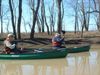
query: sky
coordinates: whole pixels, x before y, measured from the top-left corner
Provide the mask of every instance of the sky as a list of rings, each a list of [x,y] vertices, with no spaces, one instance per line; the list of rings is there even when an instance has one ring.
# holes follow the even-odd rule
[[[72,0],[63,0],[64,8],[64,15],[63,26],[63,30],[68,31],[74,31],[74,14],[75,14],[73,9],[71,5],[72,4],[75,2]],[[26,28],[28,32],[30,32],[30,28],[28,24],[28,23],[32,24],[32,11],[30,9],[28,2],[28,0],[23,0],[23,3],[22,10],[23,8],[22,17],[23,15],[21,27],[21,32],[25,32],[24,23],[23,18],[25,20]],[[10,14],[9,9],[8,0],[3,0],[3,10],[5,17],[3,18],[4,22],[4,28],[3,28],[5,33],[6,31],[7,33],[7,27],[6,26],[9,22],[9,31],[12,32],[12,27],[10,19]],[[54,0],[45,0],[45,7],[47,19],[48,25],[50,23],[49,20],[49,16],[50,16],[48,8],[52,5],[52,1]],[[96,30],[95,21],[96,20],[92,19],[93,17],[91,14],[91,19],[89,29],[92,30]],[[56,20],[55,18],[56,25],[55,26],[55,30],[57,30],[57,13],[56,2],[55,4],[55,8],[54,8],[56,12],[54,12],[56,15]],[[14,0],[15,4],[16,9],[18,5],[18,1],[16,0]],[[13,12],[17,14],[18,17],[18,10],[17,8],[16,12]],[[37,29],[37,25],[35,29],[35,31],[39,31]],[[45,30],[46,32],[46,28],[45,26]],[[39,11],[40,13],[40,8]]]

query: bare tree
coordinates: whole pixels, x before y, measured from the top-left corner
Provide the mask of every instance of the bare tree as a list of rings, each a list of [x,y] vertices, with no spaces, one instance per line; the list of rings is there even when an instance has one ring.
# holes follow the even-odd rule
[[[98,31],[100,31],[100,0],[93,0],[94,7],[92,11],[88,11],[87,13],[92,14],[90,13],[94,14],[97,27]]]
[[[10,21],[8,17],[7,16],[8,21],[7,26],[7,31],[9,34],[9,21]]]
[[[55,24],[55,17],[54,13],[55,15],[54,8],[54,0],[53,1],[53,3],[51,7],[49,7],[50,16],[49,20],[50,18],[50,33],[52,36],[52,32],[56,31],[55,30],[54,28]]]
[[[90,18],[90,14],[86,14],[87,19],[86,17],[87,20],[86,21],[86,30],[88,31],[89,30]],[[90,13],[91,3],[90,5],[90,0],[89,0],[88,5],[88,10]]]
[[[37,21],[37,16],[40,4],[40,1],[42,0],[37,0],[37,6],[35,12],[34,9],[32,9],[33,15],[32,27],[30,37],[32,40],[34,37],[35,29],[36,19]]]
[[[39,15],[37,18],[37,23],[39,34],[41,31],[41,26],[39,18]]]
[[[26,25],[27,25],[23,16],[22,17],[23,23],[24,25],[25,31],[27,34],[27,29]]]
[[[11,14],[11,19],[13,30],[13,34],[15,35],[15,39],[17,39],[16,32],[16,27],[14,21],[14,15],[13,11],[14,13],[12,5],[13,0],[9,0],[9,6]]]
[[[76,3],[74,8],[75,14],[75,33],[79,30],[78,19],[78,0],[76,0]]]
[[[39,14],[38,12],[37,19],[37,24],[39,33],[42,32],[41,21],[41,19]]]
[[[41,22],[42,28],[42,32],[44,32],[44,0],[41,0]]]
[[[58,12],[58,23],[57,21],[58,29],[58,33],[61,33],[62,29],[62,18],[61,14],[62,16],[61,11],[61,6],[62,0],[57,0]]]
[[[3,34],[3,9],[2,4],[2,0],[0,0],[0,17],[1,29],[1,34]]]
[[[1,12],[2,6],[1,8],[2,4],[2,0],[0,0],[0,15],[1,17]]]
[[[86,6],[85,8],[86,1],[82,0],[81,13],[82,11],[82,32],[81,37],[83,37],[83,32],[85,28],[85,31],[88,31],[89,29],[90,16],[90,13],[87,14],[86,11],[87,13],[87,9],[89,13],[90,11],[90,6],[91,8],[90,4],[90,0],[89,0],[88,5],[88,9]]]
[[[47,32],[49,35],[49,28],[46,17],[45,9],[44,0],[41,0],[41,20],[42,28],[42,32],[44,32],[44,26],[45,24],[47,28]]]
[[[99,15],[98,22],[97,26],[99,31],[100,31],[100,0],[98,0],[99,8]]]
[[[19,11],[18,22],[17,27],[18,39],[21,39],[21,35],[20,30],[21,24],[22,12],[22,0],[19,0]]]

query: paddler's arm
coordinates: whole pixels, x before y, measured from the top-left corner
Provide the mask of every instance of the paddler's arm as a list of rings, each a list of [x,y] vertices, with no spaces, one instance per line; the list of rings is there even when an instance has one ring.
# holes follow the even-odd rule
[[[10,42],[6,41],[4,42],[7,47],[11,49],[14,49],[16,45],[15,44],[11,45]]]
[[[57,42],[61,42],[64,41],[64,38],[57,38],[56,40]]]

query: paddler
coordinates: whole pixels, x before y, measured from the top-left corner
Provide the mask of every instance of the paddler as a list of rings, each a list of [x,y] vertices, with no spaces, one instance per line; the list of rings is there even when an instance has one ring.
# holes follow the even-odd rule
[[[64,46],[62,46],[62,45],[64,41],[64,35],[62,38],[61,35],[62,34],[56,33],[54,37],[52,39],[52,47],[55,48],[64,48]]]
[[[12,53],[17,54],[21,52],[22,51],[18,49],[16,44],[12,42],[14,41],[14,35],[12,34],[8,34],[6,40],[4,42],[4,49],[5,47],[4,51],[7,55],[8,54]]]

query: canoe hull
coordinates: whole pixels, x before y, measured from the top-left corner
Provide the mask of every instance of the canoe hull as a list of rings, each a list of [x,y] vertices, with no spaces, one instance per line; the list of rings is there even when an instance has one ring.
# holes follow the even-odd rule
[[[16,60],[16,59],[21,60],[19,59],[23,60],[28,59],[26,60],[31,59],[49,59],[58,58],[62,58],[66,57],[68,53],[75,53],[89,51],[90,49],[90,45],[85,45],[85,46],[70,48],[63,48],[55,50],[53,50],[51,49],[50,51],[46,52],[42,52],[32,53],[18,54],[0,54],[0,59],[1,59],[5,60],[3,59],[7,60],[11,59]],[[30,52],[32,49],[29,49]]]
[[[67,52],[66,48],[63,49],[55,51],[57,50],[49,52],[45,52],[36,53],[24,54],[0,54],[0,59],[49,59],[58,58],[62,58],[66,57],[67,53]]]
[[[71,48],[67,48],[68,53],[75,53],[82,52],[86,52],[90,50],[90,45],[85,45],[83,46]]]

